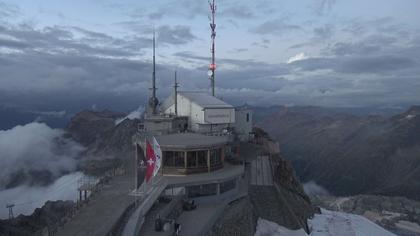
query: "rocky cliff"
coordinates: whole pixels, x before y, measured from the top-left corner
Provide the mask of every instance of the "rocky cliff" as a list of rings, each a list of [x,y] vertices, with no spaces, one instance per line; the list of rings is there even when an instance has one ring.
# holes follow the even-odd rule
[[[48,226],[52,230],[54,226],[58,224],[68,211],[74,207],[74,203],[71,201],[48,201],[40,208],[35,209],[34,213],[28,216],[20,215],[14,219],[8,220],[0,220],[0,235],[28,236],[37,235],[43,235],[43,233],[48,233]]]
[[[302,181],[314,180],[319,184],[327,188],[330,192],[340,195],[351,195],[364,193],[406,196],[415,199],[420,199],[420,161],[419,157],[420,149],[420,107],[415,106],[405,112],[388,118],[380,116],[357,116],[315,107],[282,107],[275,113],[267,117],[257,125],[264,129],[275,139],[279,142],[284,157],[292,161]]]
[[[308,232],[307,220],[314,215],[315,209],[312,205],[310,200],[304,191],[301,184],[295,175],[291,162],[284,159],[278,155],[273,155],[271,163],[274,171],[273,176],[275,182],[274,186],[261,186],[249,185],[248,190],[248,196],[233,202],[229,204],[223,215],[207,235],[254,235],[258,219],[261,218],[271,221],[291,229],[298,229],[303,228]],[[266,155],[267,151],[262,146],[248,143],[242,143],[240,149],[241,155],[245,156],[245,159],[249,162],[258,155]],[[247,168],[246,176],[250,174]]]
[[[104,111],[83,111],[76,114],[69,123],[66,129],[72,138],[83,145],[87,148],[79,165],[80,169],[91,174],[100,174],[109,169],[128,162],[130,158],[133,158],[134,148],[132,144],[132,137],[137,130],[139,119],[125,119],[119,122],[116,121],[126,116],[126,113],[114,112],[106,110]]]

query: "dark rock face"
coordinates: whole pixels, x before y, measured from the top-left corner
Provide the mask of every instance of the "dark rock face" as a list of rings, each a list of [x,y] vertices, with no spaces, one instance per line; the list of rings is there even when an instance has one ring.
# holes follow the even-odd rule
[[[28,216],[21,215],[11,220],[0,220],[0,235],[13,235],[20,236],[41,235],[41,231],[47,226],[51,226],[59,222],[65,215],[68,211],[74,207],[74,202],[70,201],[47,201],[42,208],[37,208],[32,215]]]
[[[67,131],[72,135],[73,139],[85,146],[89,146],[97,140],[97,138],[103,136],[103,134],[115,127],[115,120],[126,116],[126,114],[124,113],[108,111],[109,110],[101,111],[90,111],[86,110],[78,113],[71,119],[67,126]]]
[[[312,205],[310,199],[305,193],[301,184],[296,177],[292,166],[290,162],[283,159],[279,156],[272,156],[272,164],[274,171],[274,186],[266,186],[248,185],[248,196],[230,203],[222,216],[207,235],[254,235],[258,218],[262,218],[276,223],[291,229],[300,229],[302,228],[308,232],[307,220],[314,215],[315,209]],[[260,145],[246,144],[241,144],[240,149],[246,160],[251,161],[253,157],[266,153]],[[260,135],[269,138],[263,130],[257,130]],[[245,176],[250,176],[250,170],[248,167]]]
[[[79,168],[90,174],[100,174],[109,169],[120,165],[127,161],[127,159],[132,158],[134,154],[134,147],[132,144],[132,137],[137,130],[138,124],[141,121],[137,119],[132,120],[128,119],[123,120],[117,126],[115,121],[120,118],[125,117],[125,113],[106,111],[82,111],[73,117],[67,127],[67,130],[74,139],[87,147],[87,149],[83,156],[82,160],[79,164]]]
[[[299,176],[304,182],[312,180],[325,187],[334,194],[343,195],[352,195],[364,193],[406,196],[415,199],[420,199],[420,161],[419,157],[420,149],[420,107],[413,107],[405,113],[388,118],[377,116],[357,116],[331,111],[327,109],[311,107],[294,107],[288,108],[282,107],[275,114],[268,117],[257,125],[269,133],[272,137],[278,141],[282,152],[287,159],[291,160]]]
[[[290,213],[289,214],[295,216],[295,223],[290,224],[289,228],[297,229],[304,228],[308,233],[307,219],[313,217],[315,210],[310,199],[306,194],[303,189],[302,184],[298,180],[296,176],[293,168],[291,162],[283,159],[279,157],[275,157],[273,162],[274,164],[274,180],[277,184],[278,190],[280,194],[283,198],[286,205]]]

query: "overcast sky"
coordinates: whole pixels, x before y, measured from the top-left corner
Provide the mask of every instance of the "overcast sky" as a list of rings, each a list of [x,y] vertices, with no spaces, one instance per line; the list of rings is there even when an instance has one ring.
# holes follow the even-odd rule
[[[216,95],[235,104],[272,105],[373,106],[390,107],[420,104],[420,1],[416,0],[281,0],[265,0],[251,1],[219,0],[216,18],[217,27],[216,50],[217,61],[216,82]],[[70,111],[93,107],[125,111],[132,110],[143,104],[149,92],[151,73],[151,52],[153,27],[157,34],[157,71],[158,95],[162,101],[172,90],[173,71],[177,68],[182,90],[208,90],[207,68],[210,58],[209,6],[206,0],[161,0],[157,1],[87,0],[60,1],[52,0],[0,0],[0,105],[30,110],[57,111],[65,110]]]

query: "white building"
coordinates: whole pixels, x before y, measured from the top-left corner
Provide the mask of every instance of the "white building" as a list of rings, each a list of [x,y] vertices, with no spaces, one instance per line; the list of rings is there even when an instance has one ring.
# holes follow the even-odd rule
[[[206,93],[202,92],[177,92],[177,116],[184,116],[188,117],[188,125],[190,130],[197,132],[218,132],[230,127],[233,127],[235,122],[235,108],[221,100]],[[175,99],[173,94],[167,98],[163,103],[160,110],[165,114],[170,114],[175,115]]]
[[[249,139],[254,138],[250,135],[252,135],[253,122],[252,115],[252,110],[248,108],[245,106],[241,107],[237,107],[235,110],[235,119],[236,121],[234,125],[235,129],[235,131],[241,141],[249,141]]]

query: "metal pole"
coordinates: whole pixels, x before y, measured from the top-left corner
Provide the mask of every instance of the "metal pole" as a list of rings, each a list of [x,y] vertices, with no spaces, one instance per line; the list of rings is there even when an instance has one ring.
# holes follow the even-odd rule
[[[152,93],[153,98],[156,98],[156,88],[155,84],[156,76],[155,57],[155,30],[153,33],[153,66],[152,83],[152,89],[153,95]]]
[[[212,96],[215,96],[215,71],[216,67],[215,62],[215,41],[216,33],[215,29],[216,29],[215,19],[215,15],[216,9],[215,0],[212,0],[212,2],[209,1],[209,3],[211,11],[211,21],[210,25],[211,29],[211,37],[212,41],[211,50],[212,56],[210,68],[211,72],[211,78],[210,76],[211,84]]]
[[[175,69],[175,77],[174,92],[174,97],[175,113],[176,117],[178,115],[178,111],[177,107],[178,109],[177,98],[177,88],[179,87],[177,81],[177,72]]]

